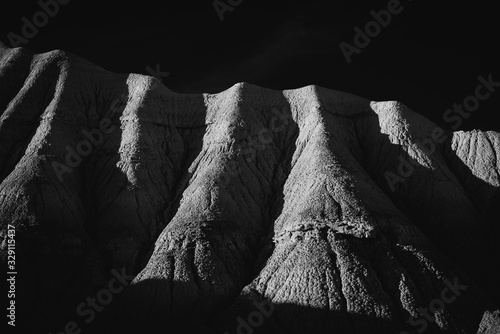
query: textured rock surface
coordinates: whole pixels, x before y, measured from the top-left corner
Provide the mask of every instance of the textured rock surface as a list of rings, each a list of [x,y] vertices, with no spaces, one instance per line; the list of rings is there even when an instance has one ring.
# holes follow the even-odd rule
[[[485,312],[485,313],[482,319],[478,333],[479,334],[493,334],[500,333],[500,311],[496,310],[498,311],[492,312],[488,312],[490,311]]]
[[[2,230],[2,259],[5,263],[7,223],[16,227],[20,319],[42,329],[60,331],[70,319],[96,330],[108,327],[134,330],[147,325],[167,331],[183,327],[213,333],[259,332],[280,333],[413,333],[424,328],[427,333],[476,333],[484,311],[499,308],[498,276],[500,196],[500,134],[495,132],[440,132],[436,125],[397,102],[374,102],[342,92],[311,86],[280,92],[242,83],[218,94],[176,94],[149,76],[110,73],[77,57],[58,51],[35,55],[24,49],[9,49],[0,45],[0,223]],[[106,319],[87,325],[74,309],[89,296],[95,296],[109,282],[111,269],[124,270],[135,279],[104,313]],[[427,319],[422,309],[437,308]]]

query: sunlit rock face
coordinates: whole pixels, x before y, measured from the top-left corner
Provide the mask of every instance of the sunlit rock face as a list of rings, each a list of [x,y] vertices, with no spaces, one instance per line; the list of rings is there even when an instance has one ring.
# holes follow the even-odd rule
[[[34,330],[61,332],[71,320],[84,332],[158,330],[166,332],[233,333],[476,333],[484,313],[499,308],[498,276],[500,196],[500,133],[490,131],[448,132],[396,101],[379,102],[316,86],[279,91],[242,83],[216,94],[177,94],[152,77],[135,74],[115,74],[60,50],[38,55],[21,48],[12,49],[0,45],[0,222],[2,230],[2,261],[7,267],[9,230],[15,229],[18,323]]]

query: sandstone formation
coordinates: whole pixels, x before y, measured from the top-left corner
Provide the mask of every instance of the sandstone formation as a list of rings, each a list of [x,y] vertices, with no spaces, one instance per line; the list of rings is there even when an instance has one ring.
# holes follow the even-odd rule
[[[314,85],[280,92],[241,82],[218,94],[177,94],[161,84],[154,78],[137,74],[115,74],[61,50],[36,55],[23,48],[10,49],[0,44],[0,215],[2,261],[5,268],[8,224],[16,228],[16,240],[18,324],[27,326],[34,332],[63,331],[67,323],[74,320],[83,333],[155,329],[166,332],[235,333],[477,333],[484,312],[499,309],[500,292],[498,275],[500,196],[500,133],[490,131],[448,132],[396,101],[378,102]],[[135,278],[107,302],[92,320],[78,307],[90,297],[103,296],[115,271]]]
[[[500,333],[500,311],[498,310],[494,312],[485,312],[482,319],[478,333],[479,334],[493,334]]]

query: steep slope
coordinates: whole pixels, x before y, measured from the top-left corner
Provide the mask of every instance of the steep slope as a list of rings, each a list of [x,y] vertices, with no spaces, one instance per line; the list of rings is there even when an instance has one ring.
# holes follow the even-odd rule
[[[392,333],[424,331],[428,333],[475,333],[485,311],[499,308],[498,273],[492,273],[498,256],[500,180],[499,174],[500,134],[495,132],[446,132],[398,102],[374,102],[342,92],[311,86],[278,92],[242,82],[219,94],[176,94],[153,78],[135,74],[114,74],[60,50],[36,56],[23,48],[9,49],[0,44],[0,224],[2,232],[2,262],[7,262],[8,226],[15,226],[19,323],[29,324],[42,331],[60,331],[72,319],[85,331],[159,329],[167,331],[195,329],[209,332],[320,333]],[[102,314],[97,321],[82,316],[79,305],[90,296],[99,296],[113,277],[112,269],[135,278]]]

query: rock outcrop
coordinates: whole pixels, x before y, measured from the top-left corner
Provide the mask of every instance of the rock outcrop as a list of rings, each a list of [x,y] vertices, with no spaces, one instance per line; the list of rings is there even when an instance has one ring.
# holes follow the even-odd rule
[[[492,312],[485,312],[485,313],[482,319],[478,333],[479,334],[493,334],[500,333],[500,311],[496,310],[498,311]]]
[[[10,49],[0,45],[0,223],[2,234],[2,262],[7,263],[8,226],[15,228],[18,322],[34,330],[61,332],[71,320],[84,332],[154,328],[167,332],[195,330],[210,333],[477,333],[484,311],[499,309],[498,272],[500,197],[500,132],[448,132],[395,101],[377,102],[314,85],[280,92],[241,82],[218,94],[176,94],[152,77],[135,74],[115,74],[60,50],[36,55],[22,48]],[[100,306],[90,313],[88,298],[96,297]]]

